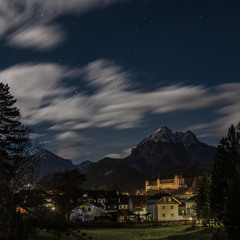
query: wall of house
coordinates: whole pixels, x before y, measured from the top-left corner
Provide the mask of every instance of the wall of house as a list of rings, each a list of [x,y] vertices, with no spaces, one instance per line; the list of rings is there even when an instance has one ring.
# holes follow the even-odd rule
[[[71,218],[74,219],[78,219],[83,221],[87,221],[87,220],[91,221],[94,220],[95,217],[98,217],[102,215],[104,211],[102,209],[91,204],[84,204],[78,207],[73,210],[72,211]]]
[[[178,204],[156,204],[156,208],[155,209],[157,212],[157,221],[174,220],[175,220],[179,219],[178,210]]]
[[[158,218],[159,218],[158,215],[159,214],[158,209],[156,204],[154,204],[153,206],[152,204],[152,209],[153,221],[159,221]]]

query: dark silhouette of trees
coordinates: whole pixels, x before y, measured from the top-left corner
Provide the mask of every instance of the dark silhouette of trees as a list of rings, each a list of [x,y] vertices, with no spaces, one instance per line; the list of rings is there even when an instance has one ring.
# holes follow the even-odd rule
[[[201,178],[199,184],[198,183],[197,195],[195,196],[196,204],[196,211],[198,219],[201,219],[203,223],[204,227],[205,226],[209,225],[211,217],[210,202],[210,181],[208,177],[206,176],[205,176]]]
[[[240,207],[239,203],[240,195],[240,122],[236,127],[232,125],[228,130],[227,136],[222,138],[216,152],[212,174],[211,195],[211,208],[213,212],[214,216],[218,222],[224,224],[230,239],[233,240],[239,239],[240,233]]]
[[[58,192],[59,193],[55,195],[55,199],[57,206],[57,211],[60,213],[68,220],[70,219],[71,210],[75,207],[76,207],[78,203],[78,199],[81,197],[81,193],[82,185],[86,178],[85,174],[83,174],[78,170],[80,169],[73,169],[73,170],[61,172],[54,173],[53,175],[49,175],[45,176],[40,180],[39,184],[41,188],[45,190],[49,190],[51,189]]]
[[[31,137],[31,131],[20,123],[20,112],[15,106],[16,101],[10,93],[9,85],[0,83],[0,238],[2,239],[12,237],[17,239],[17,226],[14,224],[19,217],[19,215],[16,211],[16,205],[14,199],[14,194],[18,188],[23,186],[25,184],[33,181],[36,176],[37,162],[33,155],[35,151],[39,149],[36,145],[32,144]]]

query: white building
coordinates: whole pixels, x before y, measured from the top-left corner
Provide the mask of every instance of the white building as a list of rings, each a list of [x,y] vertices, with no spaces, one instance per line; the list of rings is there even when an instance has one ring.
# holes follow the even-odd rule
[[[152,217],[153,221],[168,221],[179,220],[178,209],[180,203],[181,205],[181,202],[179,201],[171,195],[166,193],[158,193],[151,197],[147,200],[146,199],[145,204],[147,204],[147,212],[152,214]]]

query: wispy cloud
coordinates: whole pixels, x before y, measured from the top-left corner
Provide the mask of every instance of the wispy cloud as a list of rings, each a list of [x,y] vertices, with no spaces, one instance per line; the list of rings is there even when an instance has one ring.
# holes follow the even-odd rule
[[[130,155],[131,153],[132,148],[127,148],[129,149],[125,149],[120,153],[111,153],[106,155],[105,157],[113,158],[117,159],[121,159],[126,157]]]
[[[219,106],[215,112],[218,116],[214,121],[209,122],[202,124],[198,124],[191,126],[189,126],[190,129],[195,130],[201,130],[202,134],[199,135],[199,137],[211,137],[216,136],[220,137],[226,134],[227,130],[227,129],[231,124],[235,124],[236,125],[240,120],[240,96],[239,91],[240,87],[240,83],[229,83],[227,84],[223,84],[215,87],[215,97]]]
[[[73,131],[66,131],[57,134],[53,137],[53,141],[58,144],[56,145],[62,146],[57,150],[57,154],[65,158],[73,159],[74,158],[80,154],[82,153],[81,148],[86,145],[89,141],[89,139],[85,138],[78,133]]]
[[[6,44],[24,48],[34,48],[38,50],[47,50],[55,47],[65,39],[65,35],[60,25],[55,25],[58,23],[53,23],[56,19],[58,17],[65,14],[73,13],[80,14],[92,10],[97,10],[99,6],[107,6],[111,4],[126,2],[122,0],[59,0],[0,0],[0,40],[5,38]]]
[[[104,59],[101,59],[90,63],[86,66],[79,69],[73,69],[54,64],[33,64],[17,65],[4,70],[0,72],[0,81],[10,85],[12,94],[18,99],[18,105],[20,109],[24,120],[30,125],[48,123],[48,130],[56,134],[55,140],[62,143],[67,139],[74,139],[71,145],[78,141],[80,147],[82,137],[78,135],[78,130],[92,127],[96,128],[109,127],[117,129],[136,128],[141,124],[149,113],[156,114],[163,114],[176,111],[185,110],[193,110],[203,108],[213,108],[218,119],[213,122],[191,126],[188,128],[194,130],[200,130],[205,136],[210,135],[220,136],[226,131],[225,127],[240,120],[239,107],[240,109],[240,98],[238,90],[240,87],[240,83],[229,84],[225,84],[209,88],[202,86],[197,86],[175,85],[158,88],[152,91],[144,92],[137,89],[133,90],[134,85],[131,78],[134,74],[124,70],[119,66],[110,64],[112,63]],[[69,86],[68,79],[70,78],[76,79],[78,85],[81,83],[93,88],[91,92],[75,91],[77,86]]]

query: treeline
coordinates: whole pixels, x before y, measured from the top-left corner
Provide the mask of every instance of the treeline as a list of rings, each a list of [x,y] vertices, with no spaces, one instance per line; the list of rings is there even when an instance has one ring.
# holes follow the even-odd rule
[[[240,198],[240,122],[236,127],[233,125],[229,128],[227,136],[223,137],[218,146],[211,176],[204,176],[200,182],[196,197],[196,210],[198,218],[202,220],[204,225],[216,224],[224,228],[220,235],[216,236],[216,239],[225,239],[238,240],[240,235],[240,206],[239,202]]]

